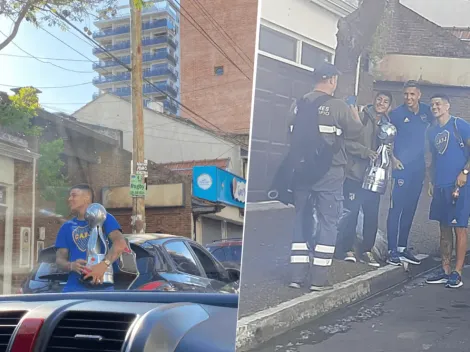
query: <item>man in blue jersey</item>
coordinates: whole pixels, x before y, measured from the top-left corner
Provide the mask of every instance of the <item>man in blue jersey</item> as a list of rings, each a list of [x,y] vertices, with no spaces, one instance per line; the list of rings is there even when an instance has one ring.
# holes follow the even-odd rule
[[[425,137],[427,129],[434,119],[429,106],[420,102],[421,92],[418,82],[414,81],[407,81],[404,86],[404,104],[398,107],[390,113],[390,119],[397,129],[397,134],[394,145],[394,166],[392,186],[391,202],[387,220],[387,232],[389,255],[387,262],[393,265],[401,265],[402,260],[415,265],[421,262],[407,249],[409,234],[418,203],[425,177]]]
[[[90,235],[90,230],[88,223],[85,219],[85,213],[87,208],[93,201],[93,190],[87,185],[76,185],[71,188],[68,201],[71,212],[76,216],[73,219],[66,222],[61,226],[57,236],[55,245],[57,249],[56,258],[57,265],[63,270],[69,273],[68,280],[62,292],[85,291],[89,289],[80,282],[80,277],[85,273],[84,279],[91,278],[91,283],[96,284],[98,288],[108,267],[116,261],[127,247],[127,244],[122,234],[120,225],[114,217],[108,213],[105,221],[103,225],[103,231],[106,238],[112,245],[105,259],[100,263],[93,266],[87,270],[86,265],[87,246]]]
[[[470,168],[469,148],[470,144],[470,124],[464,120],[450,115],[450,99],[444,95],[435,95],[431,100],[432,111],[437,120],[437,124],[429,129],[428,135],[432,156],[432,162],[429,169],[429,174],[431,181],[429,194],[433,196],[430,210],[429,219],[438,221],[440,225],[440,245],[442,264],[442,269],[434,276],[427,279],[427,283],[442,283],[451,288],[457,288],[462,286],[462,271],[464,264],[467,247],[467,229],[470,216],[470,187],[466,184]],[[451,259],[453,247],[453,231],[456,236],[456,252],[457,258],[455,270],[451,272]]]

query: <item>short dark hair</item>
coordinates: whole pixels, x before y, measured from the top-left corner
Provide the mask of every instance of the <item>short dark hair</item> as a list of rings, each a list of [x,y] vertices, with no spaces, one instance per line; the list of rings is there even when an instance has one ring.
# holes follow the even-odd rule
[[[447,95],[443,94],[435,94],[431,97],[431,101],[433,99],[439,98],[445,101],[450,104],[450,99]]]
[[[416,89],[421,90],[421,88],[419,82],[416,80],[408,80],[404,85],[404,89],[409,88],[418,88]]]
[[[378,91],[375,97],[376,98],[381,95],[388,97],[390,101],[390,105],[393,101],[393,97],[391,93],[392,92],[386,91]]]
[[[69,190],[69,192],[73,190],[73,189],[77,189],[86,191],[90,193],[91,199],[92,204],[94,201],[94,192],[90,185],[86,184],[79,184],[72,186]]]

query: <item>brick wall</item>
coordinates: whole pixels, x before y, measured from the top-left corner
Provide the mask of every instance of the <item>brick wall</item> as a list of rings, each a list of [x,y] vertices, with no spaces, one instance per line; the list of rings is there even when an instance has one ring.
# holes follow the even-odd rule
[[[221,0],[204,0],[198,1],[241,49],[242,53],[230,40],[226,38],[225,34],[204,15],[197,3],[187,0],[182,0],[183,14],[189,17],[188,12],[194,19],[222,49],[233,62],[251,79],[249,80],[226,58],[185,18],[181,15],[181,56],[180,60],[181,68],[181,102],[226,132],[240,133],[249,133],[250,122],[254,52],[256,39],[257,1],[249,0],[237,0],[228,2]],[[210,127],[186,111],[182,111],[180,115],[192,119],[203,126]],[[215,75],[214,70],[216,66],[224,66],[224,74],[220,76]],[[236,52],[240,52],[241,58]]]

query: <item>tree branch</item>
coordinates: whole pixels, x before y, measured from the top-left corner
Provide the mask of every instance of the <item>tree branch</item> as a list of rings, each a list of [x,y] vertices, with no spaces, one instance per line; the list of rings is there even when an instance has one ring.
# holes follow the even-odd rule
[[[19,14],[15,22],[15,24],[13,29],[11,33],[4,41],[0,43],[0,50],[1,50],[7,46],[16,36],[18,32],[20,26],[23,20],[32,6],[33,2],[34,1],[30,0],[25,3],[25,4],[19,13]]]

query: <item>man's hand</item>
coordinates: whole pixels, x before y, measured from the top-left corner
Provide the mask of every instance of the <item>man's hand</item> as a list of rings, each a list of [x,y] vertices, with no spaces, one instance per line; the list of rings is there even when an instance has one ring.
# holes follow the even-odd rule
[[[71,262],[70,265],[70,270],[79,274],[82,274],[84,269],[85,269],[87,263],[86,260],[80,259],[79,259],[74,262]]]
[[[463,172],[462,172],[458,175],[457,179],[456,184],[458,187],[463,187],[467,182],[467,175],[463,174]]]
[[[359,113],[358,107],[354,105],[349,105],[350,108],[354,119],[358,122],[361,122],[361,119]]]
[[[375,161],[377,158],[379,154],[378,155],[377,151],[371,150],[369,150],[367,155],[370,160]]]
[[[103,283],[103,278],[106,271],[108,267],[107,266],[104,262],[101,262],[89,268],[85,268],[84,271],[86,274],[83,279],[85,280],[89,278],[92,278],[91,283],[94,284],[99,284]]]
[[[404,170],[404,167],[400,160],[396,159],[398,158],[393,157],[392,162],[393,165],[393,169],[402,170]]]
[[[429,197],[433,197],[433,193],[434,187],[432,183],[433,182],[429,182],[428,187],[428,195]]]

